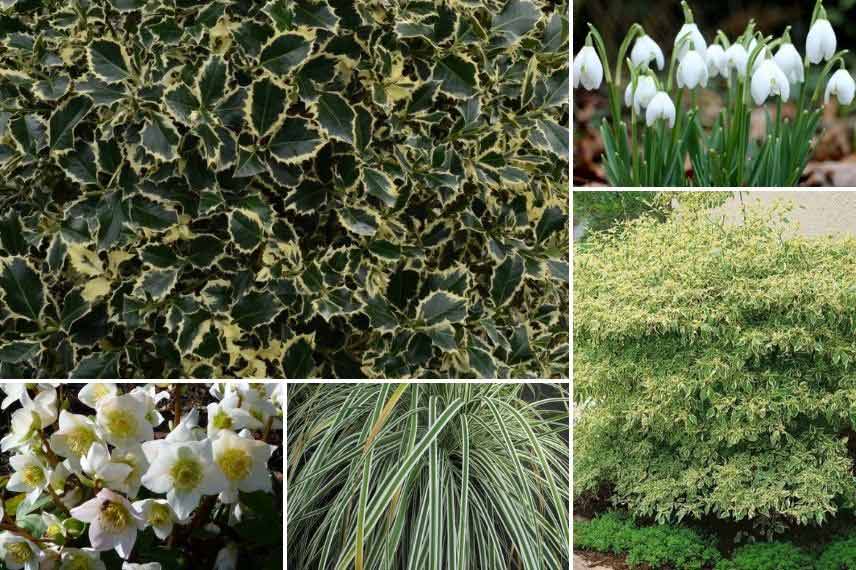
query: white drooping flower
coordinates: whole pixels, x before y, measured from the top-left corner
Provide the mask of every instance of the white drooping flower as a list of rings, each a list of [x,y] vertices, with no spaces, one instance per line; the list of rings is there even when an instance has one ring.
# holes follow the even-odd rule
[[[701,53],[706,53],[707,49],[707,45],[705,40],[699,29],[695,23],[685,23],[679,31],[675,39],[675,48],[677,51],[677,57],[680,62],[689,52],[694,51]]]
[[[839,69],[830,78],[825,91],[824,102],[828,103],[831,96],[835,96],[839,103],[843,105],[849,105],[853,100],[856,93],[856,85],[853,78],[847,70],[843,69]]]
[[[752,68],[752,74],[756,71],[765,60],[772,58],[769,48],[764,44],[756,56]],[[757,40],[754,37],[751,41],[747,50],[747,56],[750,60],[758,45]]]
[[[661,120],[667,121],[669,128],[673,128],[675,123],[676,115],[676,110],[674,104],[666,92],[660,91],[655,96],[648,105],[646,112],[646,122],[648,126],[653,126],[656,121]]]
[[[804,67],[802,59],[799,54],[794,45],[790,43],[784,43],[777,51],[774,58],[777,65],[783,72],[790,82],[794,84],[804,82]]]
[[[70,510],[71,517],[90,524],[88,535],[92,548],[97,551],[104,551],[114,549],[121,558],[127,559],[130,555],[136,540],[138,531],[145,529],[145,523],[139,510],[135,507],[123,496],[109,489],[102,489],[94,498],[79,506]]]
[[[120,395],[118,388],[115,384],[109,383],[89,383],[80,390],[78,394],[78,399],[84,404],[93,409],[97,409],[101,402],[112,397]]]
[[[573,84],[574,88],[578,88],[581,83],[586,90],[595,90],[599,88],[602,82],[604,72],[602,64],[593,46],[586,45],[582,47],[574,59],[573,66]]]
[[[677,81],[678,87],[686,87],[692,90],[698,86],[706,87],[708,79],[708,71],[706,62],[700,53],[695,51],[689,51],[681,60],[677,72]]]
[[[132,394],[109,397],[99,401],[96,416],[96,423],[106,441],[115,446],[131,446],[154,438],[153,427],[146,417],[147,411],[145,404]]]
[[[165,539],[172,533],[175,523],[180,521],[167,501],[159,499],[147,499],[133,503],[135,507],[141,511],[147,526],[151,526],[157,537],[161,539]]]
[[[779,95],[782,101],[786,101],[789,97],[790,93],[789,80],[772,59],[765,59],[754,73],[752,77],[750,89],[753,99],[758,106],[762,105],[770,96]]]
[[[635,67],[648,67],[652,61],[655,61],[658,69],[663,71],[665,63],[665,59],[662,51],[658,44],[648,35],[643,35],[637,38],[631,51],[631,61]]]
[[[20,536],[8,532],[4,532],[0,534],[0,553],[5,566],[10,570],[39,570],[40,562],[42,558],[42,552],[35,544]]]
[[[211,444],[209,440],[200,442],[195,441],[171,443],[160,446],[156,457],[150,457],[151,465],[142,478],[142,484],[154,493],[165,493],[169,504],[180,519],[188,518],[200,502],[202,495],[217,495],[226,488],[226,480],[213,461]]]
[[[746,50],[740,43],[734,43],[725,52],[725,56],[727,73],[730,73],[732,69],[737,72],[738,76],[742,78],[746,76],[746,72],[748,63],[748,55]]]
[[[625,94],[625,103],[628,107],[632,105],[635,113],[640,114],[642,109],[646,108],[657,92],[657,88],[655,80],[649,76],[642,76],[637,79],[637,84],[634,92],[632,83],[628,84]]]
[[[706,59],[709,78],[714,78],[720,75],[727,78],[728,72],[728,67],[724,48],[718,44],[712,44],[707,48],[706,55]]]
[[[86,455],[92,446],[98,439],[95,423],[86,416],[71,413],[63,409],[59,417],[59,430],[52,434],[49,441],[51,449],[60,456],[68,459],[69,467],[73,470],[80,470],[80,459]]]
[[[241,397],[235,393],[231,393],[220,402],[207,404],[207,411],[208,420],[207,429],[207,436],[212,440],[223,430],[239,430],[245,428],[259,429],[262,427],[260,422],[248,411],[240,407],[241,403]]]
[[[6,486],[8,490],[21,493],[27,493],[27,498],[32,502],[36,501],[41,494],[49,485],[51,476],[51,471],[36,455],[31,454],[27,455],[15,455],[10,458],[9,463],[15,471],[11,476]]]
[[[51,387],[39,392],[36,397],[31,399],[27,391],[22,391],[19,396],[22,408],[15,410],[11,416],[11,431],[0,440],[0,451],[6,451],[28,445],[40,431],[54,423],[57,418],[57,394],[55,389]]]
[[[241,408],[247,411],[257,421],[254,423],[248,422],[245,427],[252,430],[260,430],[270,424],[272,429],[281,429],[282,425],[281,419],[277,416],[279,411],[281,413],[269,398],[269,394],[265,388],[268,384],[251,384],[245,382],[237,384],[237,390],[241,397]]]
[[[270,473],[267,466],[268,462],[276,447],[261,441],[256,441],[246,430],[243,437],[225,429],[212,444],[214,461],[227,481],[226,487],[220,495],[221,501],[228,504],[238,502],[238,492],[272,491],[272,485]]]
[[[121,570],[162,570],[162,567],[160,563],[152,562],[154,563],[137,564],[124,562]]]
[[[237,545],[233,542],[229,542],[227,545],[218,551],[213,570],[236,570],[237,567],[238,555],[239,554]]]
[[[806,54],[808,61],[814,64],[818,64],[822,61],[831,59],[836,50],[837,41],[835,33],[829,21],[824,18],[818,18],[814,23],[809,31],[806,41]]]
[[[100,554],[95,550],[88,548],[81,549],[71,548],[63,548],[59,570],[107,570],[104,562],[100,560]]]
[[[81,466],[84,473],[94,480],[99,482],[105,486],[120,491],[119,487],[131,472],[131,467],[122,463],[113,462],[106,446],[100,443],[94,443],[90,448],[86,456],[81,459]]]

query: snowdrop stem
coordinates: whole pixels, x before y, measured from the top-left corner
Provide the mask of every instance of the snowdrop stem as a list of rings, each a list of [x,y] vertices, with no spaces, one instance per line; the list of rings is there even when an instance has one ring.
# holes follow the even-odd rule
[[[843,56],[847,54],[848,50],[845,49],[838,52],[829,60],[822,70],[818,78],[816,86],[811,100],[810,101],[810,106],[814,107],[820,95],[821,89],[826,84],[826,78],[836,62],[840,63],[843,67],[845,64]]]
[[[782,36],[783,43],[792,43],[790,35],[791,25],[787,26]]]
[[[726,50],[731,46],[730,42],[725,34],[722,30],[717,30],[716,38]]]
[[[617,92],[618,86],[613,82],[606,50],[601,34],[593,24],[587,23],[590,30],[588,37],[593,39],[595,47],[602,64],[608,95],[610,106],[610,111],[613,119],[612,124],[613,132],[617,140],[620,135],[620,131],[619,127],[621,120],[621,113],[620,100]]]
[[[819,11],[822,7],[822,0],[817,0],[814,8],[813,11],[810,25],[813,25],[817,19]]]
[[[686,1],[682,0],[681,5],[684,13],[685,23],[690,24],[694,23],[694,17],[692,11]]]
[[[626,36],[620,45],[616,62],[615,79],[616,84],[620,85],[622,77],[622,67],[624,63],[626,54],[632,41],[640,34],[644,33],[644,29],[638,23],[634,23],[629,30]]]
[[[683,36],[672,51],[667,79],[666,90],[672,96],[672,88],[675,72],[677,61],[677,55],[686,43],[690,41],[690,36],[688,34]]]

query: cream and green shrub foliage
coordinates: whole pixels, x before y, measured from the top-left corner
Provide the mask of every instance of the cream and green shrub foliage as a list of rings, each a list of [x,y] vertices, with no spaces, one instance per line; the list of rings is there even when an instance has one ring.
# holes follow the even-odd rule
[[[7,377],[243,377],[562,376],[567,368],[568,248],[568,10],[546,0],[389,1],[357,0],[77,0],[41,4],[23,0],[0,3],[0,323],[0,375]]]
[[[574,256],[575,399],[582,411],[575,429],[575,491],[578,496],[611,488],[613,501],[626,505],[634,514],[664,521],[707,516],[772,524],[820,524],[844,509],[856,507],[853,451],[856,391],[853,370],[856,347],[853,314],[856,304],[856,241],[852,238],[808,238],[797,236],[778,214],[749,210],[742,226],[725,224],[708,213],[680,209],[663,224],[645,216],[618,231],[591,236]]]

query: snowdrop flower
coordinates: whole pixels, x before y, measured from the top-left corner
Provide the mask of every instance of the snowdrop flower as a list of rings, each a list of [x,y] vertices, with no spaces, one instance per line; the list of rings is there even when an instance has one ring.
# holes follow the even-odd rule
[[[20,392],[20,400],[22,407],[13,413],[11,419],[11,431],[0,440],[0,451],[6,451],[27,445],[40,430],[54,423],[57,418],[57,394],[55,388],[49,388],[39,393],[35,398],[31,399],[26,390]]]
[[[686,87],[692,90],[698,86],[706,87],[708,79],[708,72],[707,65],[703,57],[697,51],[689,51],[683,58],[678,66],[677,75],[677,81],[678,87]]]
[[[771,58],[763,61],[756,71],[753,75],[750,88],[751,93],[756,105],[761,106],[771,95],[779,95],[782,101],[786,101],[789,97],[790,91],[788,79],[782,71]]]
[[[119,490],[118,488],[128,476],[132,470],[130,466],[122,463],[117,463],[112,461],[106,446],[100,443],[95,443],[90,448],[89,452],[81,461],[82,470],[91,478],[102,483],[111,488]]]
[[[746,70],[748,63],[748,54],[745,48],[739,43],[732,44],[725,52],[726,66],[728,71],[734,70],[737,72],[738,76],[742,78],[746,76]]]
[[[147,411],[145,404],[132,394],[110,397],[101,401],[97,409],[96,418],[96,424],[102,432],[105,439],[114,446],[128,446],[153,439],[154,435],[153,427],[146,417]]]
[[[118,388],[115,384],[109,383],[89,383],[79,391],[78,398],[82,403],[96,410],[101,402],[112,397],[120,395]]]
[[[631,51],[631,61],[635,67],[639,67],[643,66],[647,68],[652,61],[655,61],[659,70],[664,70],[665,61],[663,53],[661,49],[655,41],[647,35],[642,35],[635,40],[634,46]]]
[[[236,570],[238,557],[238,547],[234,542],[230,542],[218,552],[214,565],[214,570]]]
[[[156,562],[151,563],[141,564],[130,563],[124,562],[121,570],[161,570],[162,568],[161,564]]]
[[[42,552],[35,544],[24,538],[11,533],[0,533],[0,550],[3,554],[3,561],[9,570],[39,570],[40,560],[42,557]]]
[[[660,91],[655,96],[649,104],[646,113],[646,122],[648,126],[652,126],[657,120],[667,120],[670,129],[674,127],[676,115],[676,111],[675,106],[666,92]]]
[[[88,535],[92,548],[97,551],[103,551],[114,549],[121,558],[127,559],[130,555],[137,538],[137,532],[145,528],[145,523],[142,518],[142,514],[124,497],[108,489],[102,489],[96,497],[69,511],[73,518],[90,523]]]
[[[208,438],[214,439],[222,430],[238,430],[248,427],[260,428],[259,422],[247,411],[239,407],[241,399],[238,394],[232,393],[221,402],[208,404],[207,409],[208,420],[207,431]]]
[[[804,80],[804,68],[802,59],[793,44],[784,42],[778,50],[774,58],[776,65],[780,68],[791,83],[802,83]]]
[[[833,29],[830,23],[824,16],[820,16],[816,20],[809,31],[806,41],[806,56],[810,63],[817,64],[824,60],[830,60],[836,51],[837,40]]]
[[[828,103],[831,96],[835,96],[839,103],[843,105],[848,105],[853,101],[856,90],[856,85],[850,73],[844,69],[839,69],[833,74],[828,83],[825,91],[824,102]]]
[[[156,457],[152,458],[151,465],[142,479],[142,484],[154,493],[166,493],[168,502],[178,517],[182,519],[187,518],[198,505],[202,495],[217,495],[226,488],[226,478],[214,464],[210,441],[206,440],[202,442],[179,442],[161,446]]]
[[[709,78],[714,78],[720,75],[727,78],[728,72],[728,67],[724,48],[718,44],[712,44],[707,48],[706,55],[707,67]]]
[[[212,444],[214,461],[227,480],[227,486],[220,496],[221,501],[228,504],[238,502],[238,492],[272,491],[272,484],[270,474],[267,468],[268,462],[276,447],[261,441],[256,441],[248,432],[244,432],[246,437],[239,436],[232,432],[224,430]]]
[[[151,526],[156,536],[162,540],[167,538],[172,532],[177,518],[174,512],[167,501],[158,499],[147,499],[133,503],[136,508],[141,511],[147,526]]]
[[[586,90],[595,90],[599,88],[602,82],[603,76],[603,67],[593,46],[585,45],[578,53],[573,62],[573,84],[574,88],[578,88],[581,83]]]
[[[100,559],[100,554],[95,550],[88,548],[81,549],[71,548],[64,548],[62,552],[60,570],[106,570],[106,566]]]
[[[706,53],[707,49],[707,44],[699,29],[695,23],[685,23],[679,31],[675,40],[675,48],[677,51],[677,57],[680,62],[689,52],[694,51],[701,53]]]
[[[625,103],[629,108],[632,104],[635,113],[640,114],[641,110],[647,107],[657,92],[656,84],[653,78],[649,76],[643,76],[638,78],[637,83],[636,90],[632,91],[632,83],[629,84],[625,92]]]
[[[45,465],[37,456],[31,454],[29,455],[16,455],[11,457],[9,462],[15,471],[10,478],[6,486],[8,490],[16,492],[28,493],[27,498],[32,502],[36,501],[49,484],[51,475],[50,471]]]
[[[50,447],[56,454],[69,459],[69,467],[73,470],[80,470],[80,459],[86,455],[94,442],[98,440],[95,423],[85,416],[70,413],[64,410],[60,413],[59,422],[59,430],[52,434],[49,441]]]

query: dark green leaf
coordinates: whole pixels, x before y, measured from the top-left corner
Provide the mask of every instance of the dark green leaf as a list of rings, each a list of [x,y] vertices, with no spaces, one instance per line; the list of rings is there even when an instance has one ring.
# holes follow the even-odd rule
[[[90,44],[87,51],[88,53],[91,71],[102,80],[108,82],[115,82],[130,78],[130,72],[128,68],[128,59],[122,48],[118,43],[107,40],[96,40]]]
[[[269,292],[265,291],[261,292],[253,291],[244,295],[233,307],[231,312],[231,316],[240,327],[246,330],[251,330],[260,325],[268,323],[274,320],[282,308],[277,298]]]
[[[285,34],[276,37],[267,45],[263,48],[259,57],[260,65],[278,75],[284,76],[299,65],[305,61],[312,48],[312,43],[301,36],[296,34]]]

